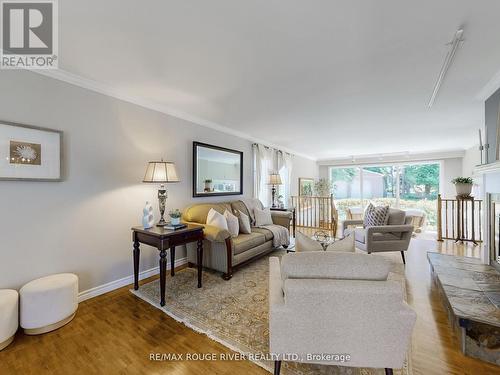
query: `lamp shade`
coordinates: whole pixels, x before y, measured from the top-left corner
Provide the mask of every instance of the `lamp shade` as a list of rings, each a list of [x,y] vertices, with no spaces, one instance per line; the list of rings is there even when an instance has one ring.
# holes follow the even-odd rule
[[[282,183],[282,181],[280,175],[277,173],[271,173],[269,176],[269,185],[281,185]]]
[[[180,181],[178,175],[174,162],[157,161],[149,162],[147,167],[143,182],[150,183],[163,183],[178,182]]]

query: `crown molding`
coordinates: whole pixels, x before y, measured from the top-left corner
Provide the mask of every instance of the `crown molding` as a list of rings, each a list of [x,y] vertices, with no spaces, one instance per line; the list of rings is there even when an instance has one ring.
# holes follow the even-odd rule
[[[277,144],[270,143],[265,140],[254,137],[248,134],[231,128],[176,109],[155,101],[138,96],[129,95],[122,92],[116,88],[69,72],[61,69],[55,69],[53,70],[28,70],[31,72],[41,75],[92,91],[146,108],[190,122],[205,127],[227,134],[265,145],[274,148],[280,149],[287,152],[313,161],[318,160],[314,157]]]
[[[500,88],[500,69],[493,77],[480,91],[476,96],[477,101],[478,100],[485,101]]]

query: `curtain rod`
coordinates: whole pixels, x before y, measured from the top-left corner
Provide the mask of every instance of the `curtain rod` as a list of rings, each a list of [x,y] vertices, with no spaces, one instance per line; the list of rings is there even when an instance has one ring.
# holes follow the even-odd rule
[[[252,146],[260,146],[258,145],[262,146],[267,149],[272,149],[276,150],[276,151],[281,153],[291,155],[289,156],[294,156],[294,154],[288,152],[273,148],[273,147],[268,146],[256,143],[253,143]]]

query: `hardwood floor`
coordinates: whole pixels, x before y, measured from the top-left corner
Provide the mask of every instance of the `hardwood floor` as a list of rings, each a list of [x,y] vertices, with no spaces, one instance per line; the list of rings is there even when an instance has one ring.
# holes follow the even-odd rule
[[[229,374],[269,374],[264,370],[248,361],[150,361],[150,353],[232,353],[229,349],[190,329],[170,318],[159,310],[131,294],[128,286],[81,303],[75,319],[68,325],[56,331],[40,336],[27,336],[19,331],[13,344],[0,353],[0,374],[62,374]],[[456,245],[450,241],[442,244],[428,240],[413,240],[407,255],[406,271],[409,302],[417,312],[418,317],[413,337],[412,363],[415,375],[446,374],[500,374],[500,367],[463,356],[459,350],[457,339],[453,334],[437,291],[431,284],[425,251],[439,251],[461,255],[479,256],[479,247]]]

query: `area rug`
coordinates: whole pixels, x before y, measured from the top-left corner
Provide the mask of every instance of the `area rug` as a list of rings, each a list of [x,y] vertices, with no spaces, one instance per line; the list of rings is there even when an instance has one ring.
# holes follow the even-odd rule
[[[278,250],[251,263],[235,271],[232,279],[224,282],[219,273],[203,270],[203,288],[196,288],[197,272],[189,268],[178,271],[174,277],[167,277],[166,288],[166,304],[162,308],[159,303],[159,279],[142,286],[137,291],[131,290],[135,295],[161,310],[178,321],[241,354],[251,353],[255,355],[251,360],[272,373],[273,363],[262,358],[268,353],[269,332],[268,327],[268,256],[282,256],[286,252]],[[283,361],[281,373],[287,375],[335,374],[348,375],[384,375],[384,369],[358,368],[304,364]],[[399,257],[391,258],[391,254],[384,255],[391,259],[393,266],[390,278],[405,283],[404,268]],[[404,368],[393,371],[398,375],[408,375],[412,373],[408,354]]]

